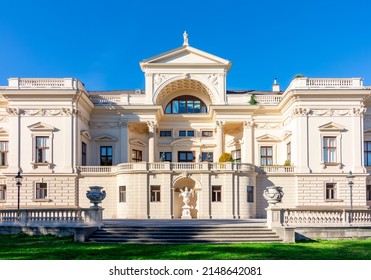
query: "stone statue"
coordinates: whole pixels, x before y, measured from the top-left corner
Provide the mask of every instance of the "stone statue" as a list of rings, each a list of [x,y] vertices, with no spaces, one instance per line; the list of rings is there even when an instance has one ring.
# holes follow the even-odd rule
[[[183,201],[186,207],[187,205],[188,207],[188,203],[190,202],[190,196],[194,197],[194,193],[192,189],[190,190],[188,190],[188,187],[185,187],[185,190],[180,189],[181,193],[180,192],[179,197],[181,196],[183,197]]]
[[[188,35],[186,31],[184,31],[183,35],[184,41],[183,46],[188,46],[189,45],[188,40]]]

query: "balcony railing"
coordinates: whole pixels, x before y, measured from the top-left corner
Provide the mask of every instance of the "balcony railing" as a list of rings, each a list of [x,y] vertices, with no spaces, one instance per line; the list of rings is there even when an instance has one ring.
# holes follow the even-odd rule
[[[260,174],[271,173],[294,173],[295,169],[293,166],[271,166],[257,167],[251,164],[245,163],[238,163],[228,162],[216,163],[203,162],[199,163],[191,162],[156,162],[152,163],[144,162],[133,162],[131,163],[123,163],[116,166],[82,166],[78,167],[79,173],[106,174],[112,174],[122,172],[151,171],[231,171],[252,172],[256,172]]]
[[[259,105],[277,105],[281,102],[282,98],[282,96],[280,95],[256,95],[255,98]]]
[[[268,221],[272,222],[271,226],[299,226],[304,227],[327,226],[334,226],[357,225],[371,225],[371,210],[351,210],[347,209],[331,210],[319,210],[313,209],[309,210],[299,209],[286,209],[272,208],[268,210]],[[273,216],[270,219],[269,215]]]
[[[83,84],[79,80],[72,78],[9,78],[8,81],[8,86],[12,88],[22,88],[51,89],[79,89],[83,90],[84,88]]]
[[[72,227],[88,225],[100,225],[102,221],[102,208],[64,208],[62,209],[34,209],[8,210],[0,210],[0,225],[33,226],[42,226],[40,225],[49,226],[68,226]]]
[[[297,78],[292,81],[289,87],[289,89],[300,88],[310,88],[317,89],[315,88],[327,89],[350,88],[359,88],[363,87],[363,82],[361,78],[309,78],[304,77],[300,78]]]

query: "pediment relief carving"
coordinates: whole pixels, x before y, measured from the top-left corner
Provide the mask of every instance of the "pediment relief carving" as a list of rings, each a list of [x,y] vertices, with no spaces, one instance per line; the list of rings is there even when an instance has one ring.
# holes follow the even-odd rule
[[[82,135],[80,136],[83,136],[90,140],[91,140],[92,137],[91,136],[89,132],[90,131],[85,130],[81,130],[80,134]]]

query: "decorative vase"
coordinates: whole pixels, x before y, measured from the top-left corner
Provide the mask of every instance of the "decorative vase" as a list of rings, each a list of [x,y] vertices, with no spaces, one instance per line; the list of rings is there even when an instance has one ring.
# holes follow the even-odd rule
[[[96,208],[100,207],[97,205],[102,202],[103,198],[104,200],[106,196],[106,192],[103,190],[102,192],[103,187],[99,186],[90,186],[90,191],[87,191],[86,196],[90,201],[90,203],[93,203],[94,205],[90,207],[92,208]]]
[[[264,197],[270,205],[274,205],[277,203],[281,202],[284,192],[282,191],[282,187],[276,186],[270,186],[265,188],[263,195]]]

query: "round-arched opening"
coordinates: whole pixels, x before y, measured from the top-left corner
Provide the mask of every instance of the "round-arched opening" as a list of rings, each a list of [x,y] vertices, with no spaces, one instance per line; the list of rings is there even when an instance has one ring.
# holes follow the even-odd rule
[[[174,99],[181,96],[186,96],[194,100],[200,100],[204,104],[206,109],[211,103],[215,102],[213,93],[202,83],[196,80],[190,79],[181,79],[170,82],[166,85],[154,96],[156,104],[163,106],[165,111],[166,106]],[[198,105],[196,103],[196,108]]]
[[[188,191],[192,191],[193,195],[189,196],[189,206],[191,206],[191,208],[190,213],[192,218],[196,218],[198,217],[199,203],[199,196],[200,194],[198,186],[197,188],[197,184],[194,180],[185,177],[178,180],[174,183],[174,217],[177,218],[181,218],[182,216],[182,208],[185,204],[182,196],[182,192],[186,190],[186,187]]]
[[[202,113],[207,113],[207,107],[204,102],[200,99],[194,96],[188,95],[182,95],[173,99],[169,102],[165,108],[165,114],[181,114]]]

